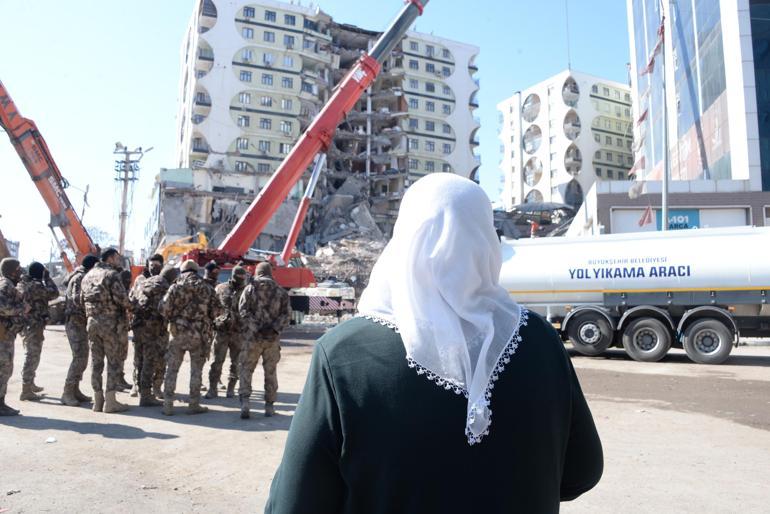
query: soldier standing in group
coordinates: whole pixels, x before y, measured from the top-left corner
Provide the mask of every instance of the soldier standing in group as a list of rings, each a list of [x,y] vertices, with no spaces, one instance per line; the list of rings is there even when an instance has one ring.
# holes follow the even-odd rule
[[[143,351],[140,347],[142,340],[142,334],[137,339],[137,332],[141,332],[144,321],[141,316],[147,311],[137,310],[137,296],[142,287],[144,282],[151,277],[158,276],[163,268],[164,260],[163,256],[159,254],[154,254],[147,262],[145,268],[140,276],[138,276],[129,292],[129,298],[131,305],[133,316],[131,324],[131,328],[133,332],[133,339],[134,355],[133,362],[134,366],[133,373],[133,385],[130,396],[134,397],[138,396],[140,376],[143,365],[142,359]],[[157,302],[154,307],[157,309]]]
[[[69,275],[65,282],[66,286],[65,328],[72,354],[72,359],[65,382],[64,389],[61,399],[61,403],[68,406],[77,406],[82,402],[90,402],[91,398],[82,393],[79,388],[84,372],[87,366],[89,351],[86,327],[87,320],[81,297],[81,290],[82,280],[86,273],[91,270],[98,261],[97,257],[93,255],[88,255],[83,258],[81,265]]]
[[[218,278],[221,270],[220,266],[213,259],[205,265],[203,279],[205,281],[215,289],[219,284]],[[204,352],[208,356],[211,352],[211,348],[213,343],[214,329],[214,320],[209,320],[209,321],[205,335],[205,340],[206,344]],[[206,386],[202,385],[201,390],[206,392]]]
[[[221,306],[213,288],[197,274],[199,267],[193,260],[187,260],[182,264],[180,277],[169,289],[160,304],[159,310],[162,316],[168,320],[170,337],[167,355],[167,367],[164,385],[164,397],[163,414],[172,416],[175,390],[178,372],[186,352],[190,352],[191,366],[190,390],[188,410],[189,415],[207,412],[207,408],[200,405],[200,396],[203,366],[209,349],[206,334],[212,320],[221,315]]]
[[[14,347],[16,336],[23,326],[22,317],[29,312],[29,306],[24,303],[24,299],[17,287],[22,275],[21,268],[18,259],[6,258],[0,261],[0,416],[11,416],[18,415],[19,411],[5,404],[5,398],[7,391],[7,385],[13,370]]]
[[[22,332],[25,354],[25,359],[22,370],[22,392],[20,396],[21,401],[30,400],[34,401],[42,399],[36,394],[44,389],[34,383],[36,371],[39,366],[44,338],[44,331],[49,315],[48,303],[60,295],[57,287],[50,277],[48,271],[43,264],[34,261],[29,265],[27,275],[22,278],[20,288],[26,303],[31,307]]]
[[[263,262],[256,267],[256,278],[245,289],[239,302],[239,312],[244,323],[248,327],[245,343],[240,356],[240,383],[239,394],[241,405],[241,418],[246,420],[250,416],[249,401],[252,390],[251,384],[254,371],[261,356],[264,373],[265,403],[265,417],[274,415],[274,404],[276,400],[278,387],[277,376],[277,365],[280,359],[280,333],[288,326],[291,314],[288,293],[272,279],[272,268],[269,263]]]
[[[211,399],[216,398],[218,394],[217,390],[228,348],[230,353],[230,368],[226,396],[231,399],[234,395],[234,389],[238,379],[238,363],[242,342],[242,327],[238,307],[240,298],[248,280],[248,273],[242,266],[235,266],[229,281],[216,286],[215,291],[225,312],[214,321],[214,359],[211,365],[209,375],[209,388],[205,398]]]
[[[81,285],[81,296],[87,316],[87,331],[91,349],[92,361],[92,374],[91,379],[95,397],[93,410],[97,412],[113,413],[127,410],[128,406],[118,402],[116,398],[119,382],[123,344],[127,337],[125,319],[129,305],[127,292],[120,276],[121,255],[114,249],[108,249],[102,253],[100,262],[83,277]],[[103,390],[103,382],[102,378],[106,356],[107,362],[106,394]]]
[[[135,379],[138,384],[140,396],[140,406],[146,407],[163,405],[153,395],[154,376],[163,364],[164,357],[168,342],[168,335],[166,322],[159,310],[159,306],[170,286],[177,279],[177,270],[167,265],[160,273],[145,279],[137,286],[132,289],[132,303],[134,307],[134,320],[133,327],[135,351],[141,353],[135,361],[140,363],[139,374]]]

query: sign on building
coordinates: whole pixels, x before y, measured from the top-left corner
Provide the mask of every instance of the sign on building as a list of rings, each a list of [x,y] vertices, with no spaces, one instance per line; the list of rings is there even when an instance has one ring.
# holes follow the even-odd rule
[[[668,215],[668,230],[677,230],[696,229],[700,227],[700,211],[697,209],[670,209]],[[656,210],[656,227],[658,231],[660,231],[662,218],[661,210]]]

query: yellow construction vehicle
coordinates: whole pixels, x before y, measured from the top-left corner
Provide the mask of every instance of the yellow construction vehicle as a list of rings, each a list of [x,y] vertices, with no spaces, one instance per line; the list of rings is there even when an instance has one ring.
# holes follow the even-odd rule
[[[163,256],[165,262],[173,262],[179,259],[183,255],[190,251],[198,249],[202,250],[208,248],[208,240],[206,236],[203,232],[199,232],[196,236],[189,236],[175,240],[157,249],[155,252]],[[197,236],[197,242],[192,240]]]

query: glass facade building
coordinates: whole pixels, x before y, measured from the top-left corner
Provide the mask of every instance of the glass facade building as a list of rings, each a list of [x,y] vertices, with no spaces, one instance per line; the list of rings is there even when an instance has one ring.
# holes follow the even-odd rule
[[[709,180],[732,179],[728,100],[723,37],[719,0],[689,0],[664,2],[669,19],[665,25],[665,32],[670,32],[663,51],[656,58],[652,73],[644,72],[658,42],[658,33],[662,20],[660,0],[631,0],[633,27],[632,49],[637,69],[633,70],[635,85],[637,118],[647,111],[647,118],[636,127],[641,144],[637,159],[644,154],[646,165],[643,177],[657,180],[662,176],[663,164],[664,117],[663,94],[664,61],[668,77],[667,84],[673,91],[667,91],[669,128],[677,137],[670,137],[670,176],[672,180]]]
[[[770,191],[770,0],[751,0],[750,5],[752,44],[754,61],[755,83],[757,99],[758,121],[761,165],[762,187],[763,191]]]

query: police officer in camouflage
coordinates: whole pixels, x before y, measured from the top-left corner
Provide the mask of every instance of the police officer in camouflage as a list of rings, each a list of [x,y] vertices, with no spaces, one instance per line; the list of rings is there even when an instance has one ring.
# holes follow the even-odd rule
[[[210,330],[211,321],[221,314],[221,306],[213,288],[198,275],[198,264],[191,260],[182,263],[180,276],[170,288],[160,303],[159,311],[164,318],[168,320],[170,337],[167,354],[167,366],[164,384],[164,394],[163,415],[173,415],[173,404],[178,372],[186,352],[190,354],[191,370],[189,402],[187,412],[192,415],[207,412],[207,408],[200,405],[200,392],[202,380],[202,371],[209,349],[206,335]]]
[[[5,398],[7,391],[7,385],[13,371],[14,345],[16,336],[23,327],[23,316],[29,312],[29,306],[24,303],[24,298],[17,286],[22,276],[22,272],[18,259],[6,258],[0,261],[0,416],[11,416],[18,415],[19,411],[8,406],[5,402]]]
[[[239,312],[246,328],[246,340],[240,356],[240,383],[239,394],[241,406],[241,418],[246,419],[250,417],[249,404],[252,389],[251,384],[254,371],[261,356],[264,372],[265,404],[265,416],[269,417],[274,414],[274,404],[276,400],[278,387],[277,376],[277,365],[280,359],[280,333],[288,326],[291,314],[288,293],[272,279],[272,266],[264,261],[257,266],[254,280],[244,290],[239,303]]]
[[[153,395],[152,389],[155,375],[163,362],[168,343],[167,322],[161,314],[159,309],[160,303],[177,277],[177,269],[167,266],[162,269],[160,273],[145,279],[132,289],[132,304],[134,308],[134,320],[132,324],[134,337],[135,351],[140,354],[135,360],[140,366],[138,376],[134,379],[139,383],[140,406],[146,407],[163,405]]]
[[[205,398],[211,399],[217,397],[218,393],[217,389],[228,350],[230,354],[230,368],[226,396],[231,399],[234,395],[234,389],[238,379],[238,363],[242,342],[242,326],[238,307],[240,298],[248,280],[248,273],[243,267],[237,266],[233,268],[230,280],[226,283],[218,284],[215,289],[217,296],[225,312],[214,321],[214,359],[209,370],[209,388]]]
[[[133,362],[134,366],[133,373],[133,387],[130,396],[135,397],[139,395],[139,386],[141,371],[143,367],[143,351],[141,346],[145,333],[142,328],[145,323],[144,315],[148,314],[153,315],[144,309],[138,307],[138,299],[141,294],[141,290],[146,280],[152,277],[159,276],[163,268],[164,260],[163,256],[159,254],[154,254],[146,263],[145,268],[140,276],[138,276],[129,292],[129,300],[131,304],[132,315],[131,327],[133,334],[133,339],[134,355]],[[157,315],[157,307],[162,295],[154,305],[155,315]]]
[[[58,289],[44,265],[38,262],[32,262],[28,267],[27,274],[23,276],[19,285],[25,301],[31,308],[25,320],[25,325],[22,331],[23,343],[25,350],[25,359],[22,370],[22,392],[20,396],[21,401],[36,401],[42,398],[36,394],[44,389],[34,384],[37,369],[40,361],[44,339],[44,330],[49,317],[49,301],[56,299],[59,295]]]
[[[123,346],[127,338],[126,312],[129,307],[128,295],[120,275],[121,255],[114,249],[108,249],[102,253],[100,262],[83,277],[81,285],[81,298],[87,317],[87,332],[90,344],[92,360],[92,371],[91,380],[94,393],[94,401],[93,410],[97,412],[114,413],[127,410],[128,406],[118,402],[116,398],[123,355]],[[107,363],[106,390],[103,390],[103,375],[106,357]]]
[[[68,406],[77,406],[82,402],[90,402],[91,398],[81,392],[79,386],[86,368],[89,354],[88,337],[86,328],[87,322],[85,311],[81,297],[81,290],[82,280],[86,273],[91,270],[98,261],[97,257],[93,255],[88,255],[83,258],[81,265],[72,272],[65,280],[66,289],[65,320],[65,328],[72,354],[72,360],[67,375],[61,399],[61,403]]]

